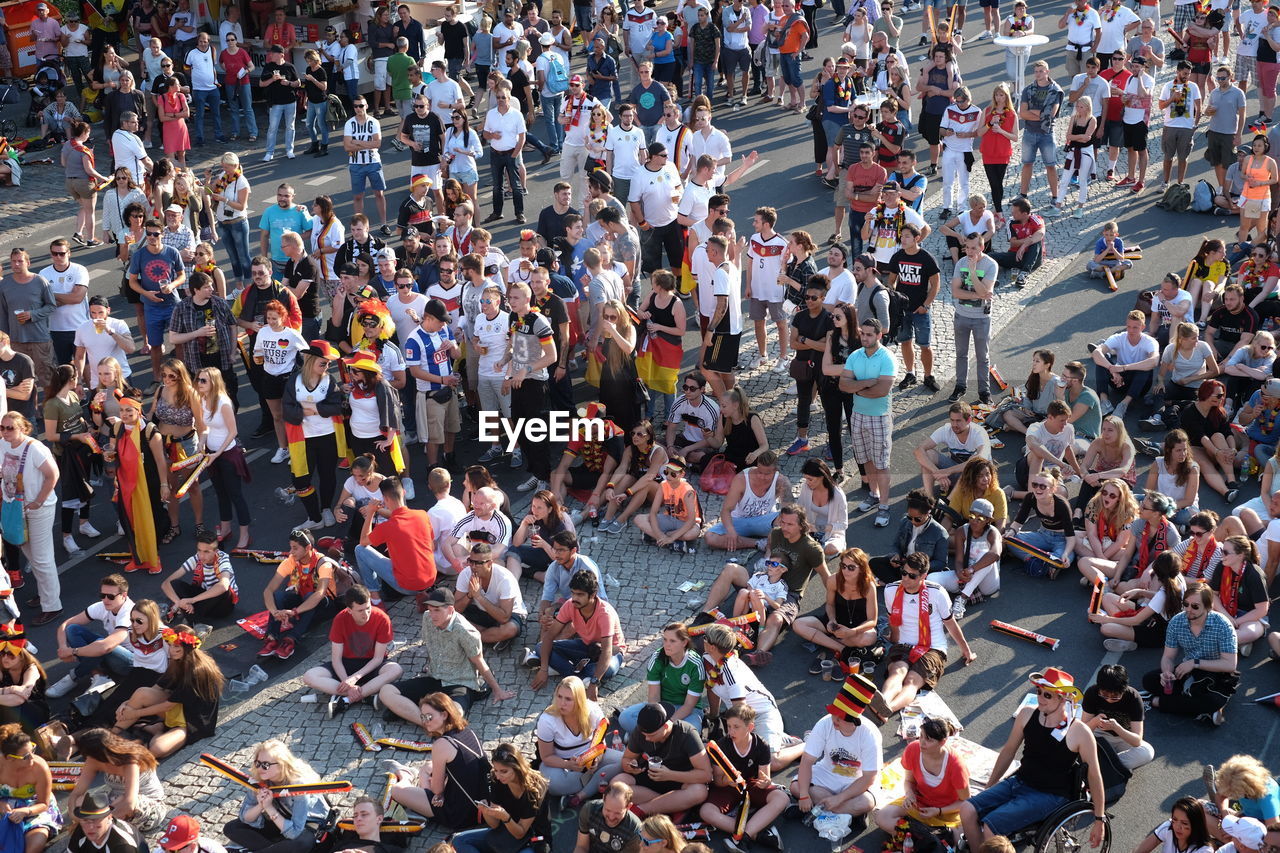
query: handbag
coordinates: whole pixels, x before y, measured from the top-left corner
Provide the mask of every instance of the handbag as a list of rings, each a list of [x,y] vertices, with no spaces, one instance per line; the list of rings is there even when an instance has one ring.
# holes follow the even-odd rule
[[[646,409],[650,401],[650,395],[648,387],[638,378],[634,380],[634,395],[635,403],[638,409]]]
[[[706,465],[700,476],[699,482],[700,488],[709,493],[720,495],[726,495],[737,472],[732,463],[727,460],[723,454],[716,454]]]
[[[797,357],[792,360],[789,367],[789,373],[791,377],[799,382],[810,382],[814,379],[815,367],[813,362],[802,358]]]
[[[27,543],[27,527],[24,509],[25,500],[23,472],[31,444],[29,440],[25,445],[19,461],[14,495],[13,499],[5,499],[0,507],[0,534],[7,543],[19,546]]]
[[[822,116],[825,111],[823,107],[817,102],[815,102],[806,109],[805,117],[808,121],[816,123],[822,120]]]

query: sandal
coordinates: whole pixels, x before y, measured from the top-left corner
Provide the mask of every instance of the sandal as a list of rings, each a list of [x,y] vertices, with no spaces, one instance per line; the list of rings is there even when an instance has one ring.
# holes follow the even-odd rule
[[[169,544],[181,534],[181,529],[179,525],[171,525],[167,532],[158,540],[162,544]]]
[[[194,527],[193,532],[194,536],[199,536],[203,534],[207,533],[207,529],[203,523],[197,523]]]

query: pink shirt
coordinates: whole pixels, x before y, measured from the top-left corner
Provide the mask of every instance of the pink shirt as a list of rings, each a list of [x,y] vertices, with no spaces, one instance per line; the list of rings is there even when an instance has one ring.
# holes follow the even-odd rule
[[[557,621],[564,623],[572,623],[576,635],[587,644],[597,643],[606,636],[611,636],[614,653],[623,651],[625,642],[616,612],[608,602],[597,599],[595,611],[590,620],[584,620],[580,612],[570,599],[563,604],[557,614]]]
[[[35,54],[37,58],[41,58],[60,55],[61,26],[57,20],[50,16],[45,19],[33,18],[31,22],[31,32],[36,39]]]

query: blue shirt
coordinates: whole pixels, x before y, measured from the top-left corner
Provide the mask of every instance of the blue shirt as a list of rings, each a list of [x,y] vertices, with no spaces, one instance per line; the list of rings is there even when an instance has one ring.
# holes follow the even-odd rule
[[[1261,444],[1272,445],[1280,442],[1280,410],[1263,407],[1261,390],[1254,392],[1248,401],[1248,405],[1259,410],[1255,418],[1246,426],[1245,431],[1248,438]]]
[[[1269,778],[1266,784],[1264,796],[1259,799],[1253,799],[1242,797],[1238,798],[1241,814],[1246,817],[1251,817],[1267,823],[1280,817],[1280,788],[1275,779]]]
[[[655,32],[650,38],[650,42],[654,49],[655,54],[653,60],[653,64],[667,64],[675,62],[675,55],[674,51],[665,55],[658,55],[659,51],[665,50],[673,39],[673,35],[669,32],[659,33]]]
[[[281,246],[281,234],[287,230],[300,234],[312,228],[311,217],[296,205],[284,210],[277,204],[273,204],[262,212],[258,228],[269,233],[269,247],[272,260],[279,263],[285,263],[288,259]]]
[[[1185,610],[1175,615],[1169,622],[1166,631],[1165,647],[1180,649],[1185,660],[1217,660],[1224,654],[1233,654],[1237,652],[1237,641],[1235,631],[1226,617],[1215,611],[1210,611],[1206,616],[1205,624],[1198,637],[1192,634]]]
[[[601,600],[608,601],[606,584],[598,566],[593,559],[579,553],[571,569],[566,569],[557,560],[552,560],[545,572],[543,588],[540,601],[558,602],[570,598],[569,583],[574,573],[583,570],[589,571],[596,576],[598,583],[598,596]]]
[[[162,281],[171,281],[180,273],[184,271],[184,264],[178,251],[169,247],[163,247],[159,253],[152,253],[145,243],[135,247],[131,256],[128,270],[129,274],[138,276],[140,286],[145,290],[155,293],[159,291]],[[176,293],[172,293],[162,298],[160,303],[154,303],[149,300],[143,302],[144,306],[176,305],[178,301]]]
[[[897,368],[896,359],[890,351],[882,343],[873,354],[869,356],[864,348],[860,348],[849,355],[844,366],[858,380],[876,379],[884,376],[895,377]],[[870,416],[883,416],[889,413],[891,398],[890,393],[881,397],[875,398],[853,395],[853,405],[855,413]]]
[[[587,59],[587,73],[596,73],[609,77],[617,76],[618,70],[616,61],[606,53],[598,59],[593,52]],[[592,81],[589,90],[589,94],[598,100],[612,97],[614,81],[610,80]]]

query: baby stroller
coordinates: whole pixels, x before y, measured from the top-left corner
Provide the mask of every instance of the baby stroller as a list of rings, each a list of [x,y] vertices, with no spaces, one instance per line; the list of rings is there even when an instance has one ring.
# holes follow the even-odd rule
[[[30,104],[25,123],[27,127],[38,126],[40,122],[40,114],[45,107],[53,101],[57,92],[66,87],[66,77],[59,57],[47,57],[39,61],[39,65],[29,86]]]

